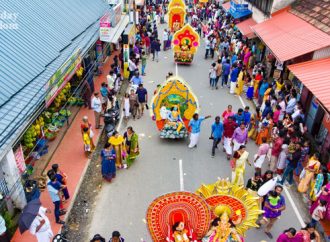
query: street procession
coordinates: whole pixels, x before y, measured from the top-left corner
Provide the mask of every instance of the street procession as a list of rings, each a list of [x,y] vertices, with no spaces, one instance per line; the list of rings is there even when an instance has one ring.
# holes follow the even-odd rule
[[[42,4],[36,0],[20,2],[13,0],[1,3],[0,18],[1,67],[0,72],[0,171],[0,242],[252,242],[330,242],[330,69],[330,0],[93,0],[46,1]]]

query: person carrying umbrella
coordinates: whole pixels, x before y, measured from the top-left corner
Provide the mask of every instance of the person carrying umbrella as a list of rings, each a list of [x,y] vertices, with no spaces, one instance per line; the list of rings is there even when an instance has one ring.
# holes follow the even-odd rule
[[[46,217],[46,213],[52,213],[46,208],[42,207],[39,199],[36,199],[29,202],[24,208],[22,213],[19,218],[18,224],[19,228],[21,234],[28,230],[32,235],[36,236],[38,242],[50,242],[53,236],[53,233],[51,227],[50,222],[47,216]]]

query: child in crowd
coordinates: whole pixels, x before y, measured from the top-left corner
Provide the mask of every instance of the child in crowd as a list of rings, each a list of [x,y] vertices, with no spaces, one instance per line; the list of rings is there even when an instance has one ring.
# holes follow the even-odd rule
[[[311,224],[316,225],[316,223],[320,220],[324,218],[324,214],[326,210],[326,208],[327,202],[324,200],[321,199],[318,201],[318,205],[314,211],[313,210]]]

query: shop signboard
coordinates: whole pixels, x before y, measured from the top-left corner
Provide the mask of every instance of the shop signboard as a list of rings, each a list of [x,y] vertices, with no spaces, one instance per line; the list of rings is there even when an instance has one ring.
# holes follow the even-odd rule
[[[281,71],[277,69],[275,71],[274,69],[273,78],[276,80],[280,79],[281,75]]]
[[[106,42],[111,42],[111,28],[110,17],[110,13],[106,13],[100,20],[100,40]]]
[[[124,44],[123,47],[123,52],[124,68],[124,78],[128,78],[129,76],[128,65],[129,67],[129,46],[128,44]]]
[[[281,70],[282,72],[283,68],[283,62],[280,61],[276,59],[275,65],[277,70]]]
[[[17,167],[19,171],[20,176],[26,169],[25,161],[24,157],[23,148],[22,150],[22,145],[19,145],[19,146],[15,152],[14,154]]]
[[[60,67],[50,79],[47,84],[46,87],[46,92],[47,92],[45,100],[46,102],[46,107],[49,107],[52,102],[56,97],[58,94],[66,84],[72,77],[81,66],[82,57],[81,56],[81,49],[79,49]]]
[[[309,130],[311,131],[313,127],[314,122],[317,112],[319,106],[319,102],[315,96],[313,96],[309,109],[307,114],[306,125],[308,129]]]
[[[112,16],[111,23],[111,27],[114,28],[121,20],[122,12],[122,8],[121,3],[120,3],[116,5],[112,10],[113,15]]]
[[[108,0],[108,4],[115,5],[120,1],[118,0]]]
[[[231,1],[230,4],[230,12],[233,13],[245,12],[245,11],[249,10],[248,8],[248,4],[240,4],[236,3],[233,1]]]
[[[323,123],[322,121],[324,127],[329,131],[330,131],[330,114],[326,112],[323,119]]]

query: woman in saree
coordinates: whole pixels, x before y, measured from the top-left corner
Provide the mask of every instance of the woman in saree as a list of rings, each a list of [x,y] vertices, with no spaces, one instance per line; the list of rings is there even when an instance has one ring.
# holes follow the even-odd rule
[[[115,131],[108,141],[113,147],[116,153],[116,167],[117,169],[121,169],[124,168],[123,160],[125,159],[126,155],[126,149],[124,140],[123,136],[119,135],[120,134],[116,131]]]
[[[317,198],[318,197],[320,192],[321,192],[322,188],[326,183],[327,185],[328,179],[328,172],[326,168],[322,168],[322,171],[319,171],[314,180],[312,183],[310,194],[310,200],[314,202]]]
[[[244,186],[245,163],[246,161],[251,167],[251,165],[248,160],[249,153],[246,150],[246,149],[245,145],[241,145],[239,149],[235,152],[233,161],[232,162],[232,183],[237,185],[241,185]]]
[[[269,141],[271,137],[271,132],[273,127],[273,123],[270,112],[269,114],[268,112],[267,116],[262,120],[260,127],[261,126],[256,139],[256,143],[258,146],[262,144],[262,138],[265,137],[266,137],[268,141]]]
[[[251,118],[250,123],[248,129],[248,137],[253,140],[255,140],[257,136],[258,133],[259,123],[261,120],[261,115],[260,108],[258,107],[256,107],[256,111],[255,113],[251,115]]]
[[[138,136],[134,131],[132,127],[131,126],[127,128],[127,132],[125,132],[124,136],[127,155],[126,162],[128,167],[130,167],[139,154],[139,149]]]
[[[104,148],[101,152],[101,168],[102,176],[106,181],[111,182],[112,179],[116,177],[116,171],[115,160],[116,156],[115,151],[111,145],[112,144],[106,143]]]
[[[304,239],[301,241],[308,242],[321,242],[321,237],[317,230],[315,229],[315,225],[314,225],[310,223],[306,225],[306,227],[301,230],[296,234],[299,235]]]
[[[313,181],[315,174],[317,174],[320,168],[319,154],[317,153],[315,153],[309,160],[307,165],[305,167],[305,174],[301,180],[298,186],[298,191],[302,193],[306,193],[311,184],[312,180]]]
[[[93,151],[95,147],[95,145],[93,141],[94,133],[92,129],[92,125],[89,121],[87,116],[84,116],[82,120],[81,127],[81,132],[84,137],[84,128],[88,128],[89,132],[88,130],[90,140],[91,148]]]
[[[244,81],[246,74],[245,67],[244,65],[238,76],[237,83],[235,90],[236,95],[240,96],[243,91],[244,85]]]

